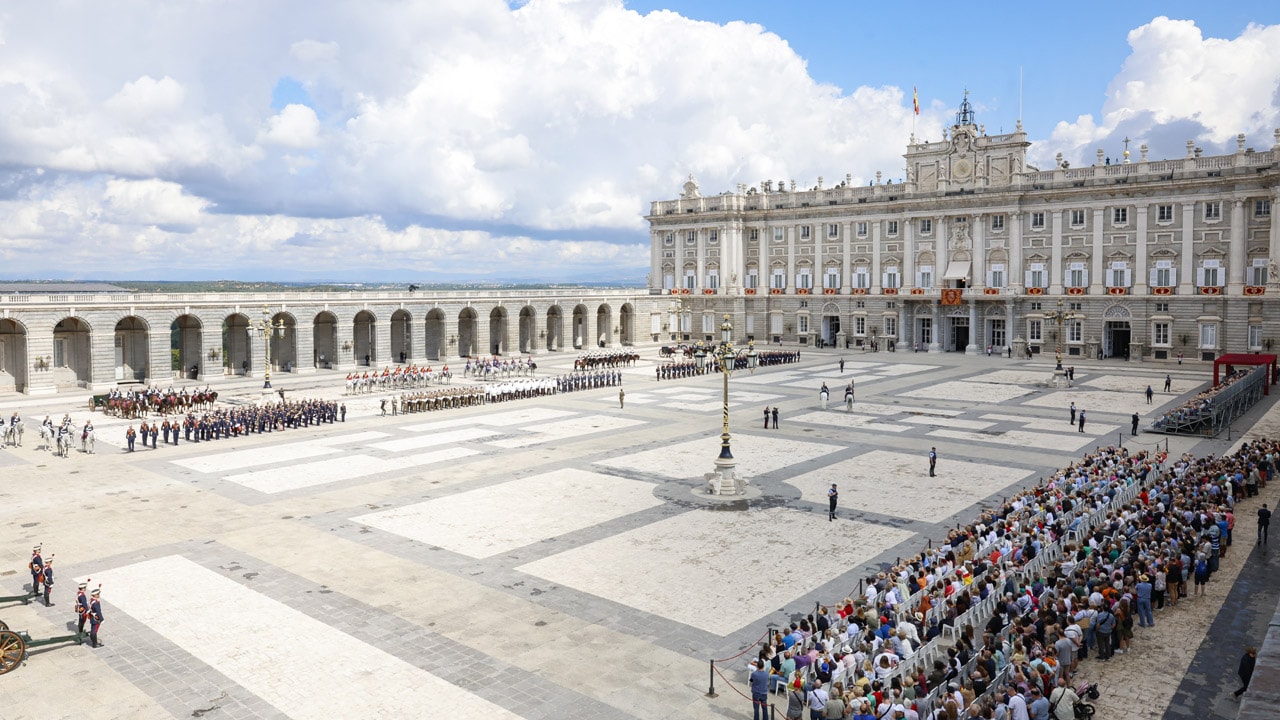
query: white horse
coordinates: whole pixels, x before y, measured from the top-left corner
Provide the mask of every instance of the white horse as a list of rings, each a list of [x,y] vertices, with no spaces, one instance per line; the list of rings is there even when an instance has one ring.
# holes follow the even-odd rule
[[[74,429],[69,430],[65,429],[59,431],[57,438],[57,443],[56,454],[64,458],[68,457],[73,441]]]
[[[89,429],[84,431],[83,430],[81,439],[82,443],[82,452],[89,454],[95,454],[96,438],[95,430]]]
[[[43,449],[47,450],[53,447],[55,442],[56,431],[51,427],[46,425],[39,426],[39,433],[41,445],[38,449]]]
[[[4,442],[5,446],[14,445],[21,447],[25,424],[21,421],[9,425],[5,428],[4,435]]]

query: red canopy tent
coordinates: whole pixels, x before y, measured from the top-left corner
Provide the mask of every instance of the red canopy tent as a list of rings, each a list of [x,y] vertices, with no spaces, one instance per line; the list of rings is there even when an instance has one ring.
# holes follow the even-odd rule
[[[1269,396],[1269,388],[1279,377],[1277,365],[1277,354],[1225,354],[1214,360],[1214,386],[1217,386],[1220,380],[1220,367],[1226,366],[1228,375],[1234,371],[1234,365],[1247,365],[1251,366],[1264,365],[1269,366],[1268,375],[1268,381],[1264,387],[1264,394]]]

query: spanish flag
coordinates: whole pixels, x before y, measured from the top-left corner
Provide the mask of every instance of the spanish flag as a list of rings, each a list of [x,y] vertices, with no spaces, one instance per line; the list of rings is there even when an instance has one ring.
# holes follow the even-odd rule
[[[920,113],[920,108],[918,96],[918,91],[914,85],[913,88],[913,104],[914,114],[918,116]]]

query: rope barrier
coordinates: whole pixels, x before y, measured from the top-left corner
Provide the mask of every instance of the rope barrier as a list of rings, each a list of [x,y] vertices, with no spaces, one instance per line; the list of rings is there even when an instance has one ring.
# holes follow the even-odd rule
[[[760,644],[761,641],[767,638],[772,631],[769,627],[762,636],[742,650],[742,651],[737,654],[727,658],[721,659],[713,659],[712,663],[719,663],[728,662],[739,658]]]
[[[716,674],[732,689],[743,698],[751,702],[753,706],[757,704],[755,700],[740,690],[730,681],[723,674],[718,668],[714,668]],[[769,706],[768,701],[757,703],[766,708],[766,713]]]

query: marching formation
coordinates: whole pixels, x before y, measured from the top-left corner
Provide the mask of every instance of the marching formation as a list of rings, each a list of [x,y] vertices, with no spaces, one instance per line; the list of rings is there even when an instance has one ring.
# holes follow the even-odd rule
[[[452,374],[447,364],[437,371],[430,366],[409,365],[404,367],[386,368],[381,372],[348,373],[346,377],[345,394],[351,395],[427,387],[433,383],[448,384],[452,379]]]
[[[165,420],[162,424],[142,422],[137,431],[131,424],[124,433],[128,451],[132,452],[137,438],[141,436],[143,446],[156,449],[159,436],[163,434],[165,444],[179,445],[180,438],[192,443],[247,435],[302,428],[345,420],[345,405],[331,401],[309,399],[298,401],[284,401],[242,408],[216,410],[199,416],[189,413],[181,422]]]
[[[606,352],[595,352],[579,355],[574,362],[574,370],[592,370],[600,368],[613,368],[633,366],[640,359],[640,355],[632,351],[615,350]]]
[[[192,411],[211,408],[216,401],[218,393],[208,388],[189,393],[186,387],[176,391],[170,386],[166,391],[152,385],[146,388],[125,390],[113,389],[105,397],[97,396],[91,400],[90,411],[100,406],[105,414],[123,418],[136,418],[145,417],[151,412],[159,412],[163,414],[179,414]]]
[[[532,358],[512,358],[504,359],[498,356],[493,356],[492,358],[484,360],[468,358],[464,371],[464,377],[472,377],[479,380],[491,380],[499,378],[504,378],[524,376],[532,376],[538,367]]]
[[[559,392],[563,393],[617,386],[622,384],[622,375],[619,371],[607,372],[588,372],[576,373],[560,376],[555,379]]]
[[[398,399],[398,411],[403,413],[432,411],[473,406],[483,404],[485,398],[484,389],[479,386],[461,386],[461,387],[405,394]],[[392,406],[393,412],[396,408],[397,404],[394,400]]]

